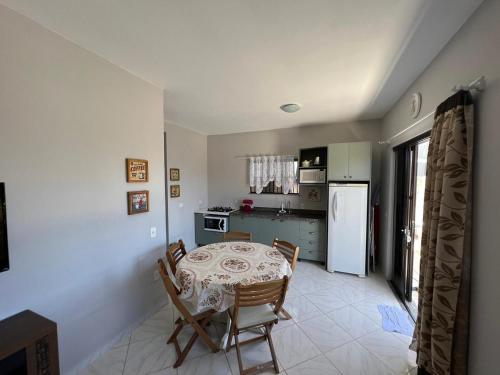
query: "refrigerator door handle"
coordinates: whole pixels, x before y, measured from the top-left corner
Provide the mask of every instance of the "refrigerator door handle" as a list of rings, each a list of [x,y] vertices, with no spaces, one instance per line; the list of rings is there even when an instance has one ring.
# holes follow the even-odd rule
[[[333,198],[332,201],[332,207],[333,221],[336,221],[337,215],[337,192],[334,192]]]

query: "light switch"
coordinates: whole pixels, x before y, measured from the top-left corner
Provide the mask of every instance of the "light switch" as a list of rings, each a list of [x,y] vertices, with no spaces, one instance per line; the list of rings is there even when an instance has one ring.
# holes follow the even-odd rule
[[[157,228],[155,227],[151,227],[150,230],[150,237],[152,238],[156,238],[157,234]]]
[[[181,203],[183,202],[179,203],[179,208],[183,208],[183,203]]]

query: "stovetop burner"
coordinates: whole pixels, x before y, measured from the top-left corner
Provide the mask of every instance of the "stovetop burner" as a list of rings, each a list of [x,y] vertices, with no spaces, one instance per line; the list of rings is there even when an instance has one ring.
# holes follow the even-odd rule
[[[207,211],[214,212],[231,212],[236,210],[230,207],[215,206],[215,207],[208,208]]]

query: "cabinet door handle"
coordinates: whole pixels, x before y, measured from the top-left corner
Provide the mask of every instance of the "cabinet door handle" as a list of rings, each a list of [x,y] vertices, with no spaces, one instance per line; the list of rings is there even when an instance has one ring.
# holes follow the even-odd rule
[[[309,232],[310,235],[314,234],[316,232]]]

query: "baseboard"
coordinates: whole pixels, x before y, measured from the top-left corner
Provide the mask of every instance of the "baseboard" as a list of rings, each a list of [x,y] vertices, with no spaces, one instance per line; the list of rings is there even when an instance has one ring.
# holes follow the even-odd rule
[[[92,363],[100,356],[108,351],[119,342],[124,337],[132,333],[132,331],[141,325],[144,321],[148,319],[164,306],[169,303],[163,299],[154,306],[152,310],[145,314],[118,334],[115,338],[81,361],[69,371],[65,373],[68,375],[78,375],[81,371],[85,369]]]

